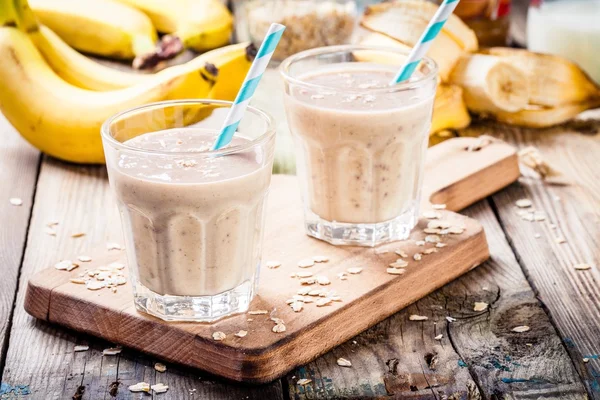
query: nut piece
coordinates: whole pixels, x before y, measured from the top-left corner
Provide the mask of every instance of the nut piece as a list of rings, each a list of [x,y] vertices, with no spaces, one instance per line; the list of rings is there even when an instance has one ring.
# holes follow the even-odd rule
[[[132,385],[131,385],[127,388],[132,392],[144,392],[149,393],[150,391],[150,386],[148,383],[144,382],[139,382],[139,383]]]
[[[226,338],[226,334],[220,331],[215,331],[217,332],[213,332],[212,336],[214,341],[221,341],[225,339]]]
[[[344,358],[339,358],[337,359],[337,363],[339,366],[346,367],[352,367],[352,362]]]
[[[414,321],[424,321],[429,319],[427,318],[429,317],[420,315],[413,314],[409,316],[409,320]]]
[[[154,368],[157,371],[161,373],[165,372],[167,368],[166,365],[165,365],[161,363],[155,363]]]
[[[488,308],[489,304],[484,302],[476,302],[475,301],[473,310],[477,312],[486,310]]]
[[[518,326],[512,329],[513,332],[519,333],[526,332],[530,330],[530,327],[525,325],[523,326]]]

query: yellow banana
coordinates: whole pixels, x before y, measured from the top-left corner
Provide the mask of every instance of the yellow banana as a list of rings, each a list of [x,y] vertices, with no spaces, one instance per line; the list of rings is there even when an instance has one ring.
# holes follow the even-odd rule
[[[15,11],[11,0],[0,0],[0,27],[8,26],[9,27],[13,27],[17,25],[17,16]]]
[[[511,113],[512,112],[498,111],[492,115],[498,121],[513,125],[535,128],[543,128],[561,124],[573,118],[583,111],[600,106],[600,99],[592,99],[577,103],[566,104],[554,107],[547,107],[531,105],[520,111]]]
[[[501,58],[524,72],[529,82],[530,94],[530,103],[542,106],[557,106],[572,103],[583,102],[595,97],[600,97],[600,89],[586,73],[576,64],[562,57],[546,54],[533,53],[526,50],[496,47],[484,50],[484,52]]]
[[[122,59],[131,59],[137,56],[154,52],[157,35],[150,19],[143,13],[131,7],[112,0],[29,0],[29,4],[41,23],[47,26],[60,36],[66,43],[78,50],[85,52],[108,57]]]
[[[425,20],[403,15],[397,15],[386,12],[379,12],[378,7],[368,7],[361,21],[361,25],[370,31],[379,33],[387,36],[408,46],[414,46],[429,23]],[[439,70],[439,75],[443,82],[447,81],[452,70],[459,59],[464,52],[460,45],[442,30],[433,42],[427,54],[430,57],[437,63]]]
[[[431,130],[430,131],[431,134],[445,130],[452,129],[461,129],[466,127],[470,124],[471,119],[463,99],[463,90],[458,85],[452,85],[440,84],[437,88],[434,105]]]
[[[383,18],[397,21],[408,17],[428,22],[432,19],[438,8],[434,3],[428,1],[416,0],[399,0],[399,1],[379,3],[368,7],[366,18]],[[451,14],[441,30],[458,43],[463,50],[470,52],[477,51],[478,47],[477,37],[474,31],[470,28],[455,14]],[[385,13],[385,16],[380,15]]]
[[[233,28],[233,18],[228,9],[218,0],[117,0],[120,2],[136,8],[148,15],[159,32],[170,34],[163,37],[158,52],[166,55],[179,52],[184,48],[191,48],[197,51],[207,51],[228,44]]]
[[[245,45],[228,46],[202,55],[186,64],[173,67],[155,74],[149,81],[116,91],[94,92],[75,87],[65,82],[50,69],[26,33],[11,27],[2,27],[0,31],[0,58],[0,81],[2,85],[0,92],[0,110],[26,140],[39,149],[55,157],[68,161],[84,163],[103,163],[104,159],[99,131],[102,123],[110,116],[120,111],[146,103],[171,99],[207,97],[214,85],[214,80],[208,79],[203,71],[198,72],[200,67],[212,62],[218,69],[224,59],[226,63],[238,58],[232,54],[239,52],[245,58]]]
[[[450,78],[451,82],[462,87],[464,91],[464,97],[467,107],[471,110],[480,113],[493,113],[498,111],[515,112],[523,109],[527,106],[529,98],[529,89],[527,79],[522,71],[497,57],[488,55],[474,54],[463,56],[454,69]]]

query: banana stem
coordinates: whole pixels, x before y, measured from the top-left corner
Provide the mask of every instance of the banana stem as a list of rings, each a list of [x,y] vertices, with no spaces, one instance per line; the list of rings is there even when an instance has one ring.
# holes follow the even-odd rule
[[[184,50],[183,43],[179,37],[174,35],[164,35],[157,45],[154,51],[143,54],[135,58],[132,65],[136,69],[147,69],[152,68],[161,62],[173,58]]]
[[[14,7],[11,0],[0,0],[0,26],[5,27],[5,26],[12,27],[17,27],[17,19],[16,14],[14,11]]]
[[[16,14],[17,26],[22,30],[26,32],[33,32],[39,30],[39,25],[37,19],[35,15],[28,4],[27,0],[13,0],[13,7],[11,7]]]

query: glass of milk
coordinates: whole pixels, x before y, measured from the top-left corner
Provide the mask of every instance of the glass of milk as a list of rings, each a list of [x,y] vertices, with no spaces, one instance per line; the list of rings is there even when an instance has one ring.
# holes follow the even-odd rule
[[[129,273],[133,288],[135,305],[138,310],[166,320],[211,321],[233,314],[246,311],[256,291],[261,254],[266,198],[270,182],[274,151],[275,132],[273,119],[261,110],[249,106],[231,143],[217,152],[210,149],[232,103],[209,100],[190,100],[165,102],[147,105],[120,113],[108,120],[102,127],[102,136],[110,182],[119,207],[124,233]]]
[[[530,3],[527,26],[527,42],[529,50],[537,52],[554,54],[562,56],[580,65],[596,82],[600,83],[600,0],[534,0]]]
[[[430,126],[437,79],[437,67],[432,60],[425,58],[410,80],[393,86],[388,86],[406,58],[406,51],[364,46],[349,45],[324,47],[301,52],[285,60],[280,68],[285,84],[284,102],[289,126],[295,142],[297,170],[305,207],[305,227],[307,234],[335,245],[350,245],[373,246],[390,241],[406,239],[418,219],[425,154]]]

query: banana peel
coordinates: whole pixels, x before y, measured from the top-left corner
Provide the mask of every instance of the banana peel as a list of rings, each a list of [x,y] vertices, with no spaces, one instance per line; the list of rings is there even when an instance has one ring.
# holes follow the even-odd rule
[[[570,120],[582,112],[592,108],[600,107],[600,99],[593,99],[578,103],[566,104],[554,107],[548,107],[533,105],[529,105],[524,109],[514,113],[499,111],[491,115],[491,116],[498,121],[512,125],[533,128],[544,128],[562,124]]]
[[[466,127],[470,124],[471,119],[464,101],[461,87],[454,85],[440,84],[437,89],[434,104],[432,122],[430,133],[432,135],[440,131],[461,129]]]

